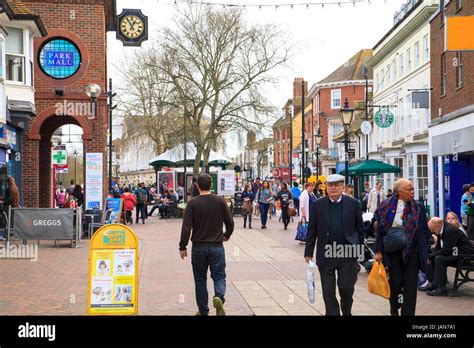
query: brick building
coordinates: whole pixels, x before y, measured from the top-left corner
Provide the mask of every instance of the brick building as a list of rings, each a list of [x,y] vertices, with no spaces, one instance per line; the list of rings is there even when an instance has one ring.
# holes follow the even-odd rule
[[[335,139],[340,133],[343,128],[339,111],[344,106],[344,102],[347,97],[350,107],[354,107],[355,103],[365,101],[365,90],[366,82],[362,72],[362,68],[367,61],[372,55],[372,49],[365,49],[358,52],[341,66],[324,79],[318,82],[312,86],[307,97],[312,101],[313,109],[313,133],[306,133],[316,135],[319,127],[320,132],[323,137],[320,147],[320,175],[329,175],[343,170],[344,161],[342,157],[344,154],[339,150]],[[372,70],[369,68],[369,91],[371,90],[372,84]],[[364,137],[362,135],[360,146],[365,149]]]
[[[284,115],[273,124],[274,150],[274,158],[273,163],[272,176],[290,182],[290,145],[293,145],[293,154],[297,154],[297,148],[301,142],[301,115],[302,97],[303,93],[305,97],[305,105],[309,105],[311,101],[307,98],[308,88],[308,83],[302,78],[295,78],[293,84],[293,99],[288,99],[282,109]],[[293,141],[290,141],[291,129],[291,123],[293,127]],[[297,127],[295,127],[298,121],[299,115],[299,132]],[[308,127],[308,118],[304,122]],[[293,176],[297,172],[293,170]],[[297,163],[294,159],[293,163]]]
[[[431,122],[429,130],[429,159],[428,164],[429,186],[429,201],[431,209],[431,214],[442,217],[449,211],[454,211],[459,216],[463,184],[474,182],[474,51],[448,52],[444,49],[445,16],[474,16],[474,0],[441,0],[439,9],[431,18],[430,24],[431,48],[431,84],[432,88],[431,103]]]
[[[115,0],[29,0],[20,2],[23,6],[40,17],[45,25],[49,36],[34,40],[34,77],[36,114],[24,139],[23,160],[23,205],[29,207],[49,207],[52,203],[51,134],[62,125],[72,124],[82,127],[83,153],[100,152],[104,153],[103,170],[103,193],[107,192],[106,172],[107,168],[107,131],[108,127],[107,106],[106,32],[115,30],[114,24],[116,9]],[[97,100],[97,111],[94,119],[87,114],[57,114],[57,104],[66,101],[70,103],[88,104],[91,100],[85,93],[86,86],[92,83],[98,84],[103,92]],[[58,59],[50,61],[51,55]]]

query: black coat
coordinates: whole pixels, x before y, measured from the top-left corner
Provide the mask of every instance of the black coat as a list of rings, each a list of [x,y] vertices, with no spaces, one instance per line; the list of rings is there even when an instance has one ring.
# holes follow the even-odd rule
[[[471,244],[467,236],[458,228],[444,221],[443,233],[438,239],[434,251],[430,256],[431,259],[439,255],[450,256],[457,256],[453,255],[453,251],[457,249],[457,254],[469,254],[474,253],[474,249]],[[443,242],[443,247],[441,247],[441,239]]]
[[[325,263],[325,246],[328,244],[330,227],[329,214],[329,197],[324,197],[313,202],[311,206],[309,223],[305,251],[305,257],[313,257],[314,250],[317,238],[316,261],[319,267]],[[353,198],[344,195],[342,196],[343,212],[343,222],[344,234],[347,241],[354,245],[363,243],[364,239],[364,229],[362,217],[362,211],[359,203]]]

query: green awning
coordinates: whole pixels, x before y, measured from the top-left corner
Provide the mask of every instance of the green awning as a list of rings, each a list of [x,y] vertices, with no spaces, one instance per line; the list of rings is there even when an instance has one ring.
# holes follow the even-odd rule
[[[379,161],[375,160],[368,160],[359,163],[350,167],[348,171],[350,176],[374,175],[382,173],[401,173],[401,168]],[[344,174],[343,170],[340,174]]]

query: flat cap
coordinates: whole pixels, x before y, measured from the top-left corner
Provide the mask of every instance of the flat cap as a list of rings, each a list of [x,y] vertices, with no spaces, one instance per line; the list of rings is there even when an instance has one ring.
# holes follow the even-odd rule
[[[345,177],[339,174],[332,174],[327,177],[325,182],[326,184],[331,183],[345,182]]]

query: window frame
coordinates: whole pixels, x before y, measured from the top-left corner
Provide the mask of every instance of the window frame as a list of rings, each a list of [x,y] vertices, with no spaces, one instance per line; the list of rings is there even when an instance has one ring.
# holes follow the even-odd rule
[[[423,48],[424,56],[423,54],[424,60],[425,62],[429,60],[429,36],[427,33],[423,38]]]
[[[415,41],[414,48],[415,68],[417,68],[420,64],[420,45],[418,40],[416,43]]]
[[[456,85],[456,89],[458,89],[462,87],[463,86],[462,71],[463,73],[462,68],[463,65],[462,60],[462,52],[458,51],[456,53],[457,65],[455,68]]]
[[[22,28],[12,27],[6,26],[7,33],[9,28],[19,30],[21,31],[21,35],[22,41],[21,45],[23,54],[15,53],[9,53],[7,50],[7,46],[6,44],[7,38],[5,38],[5,73],[4,77],[6,82],[10,84],[19,85],[27,85],[26,68],[26,58],[27,56],[26,51],[30,52],[29,45],[25,51],[25,36],[26,36],[25,32],[26,30]],[[7,66],[8,62],[7,56],[20,58],[22,68],[21,74],[22,78],[20,81],[11,79],[8,79],[9,70],[9,66]]]
[[[331,92],[331,109],[340,109],[342,106],[342,90],[340,89],[332,89]],[[334,95],[337,91],[339,94],[339,104],[338,106],[334,104],[334,102],[336,99],[335,100]]]

